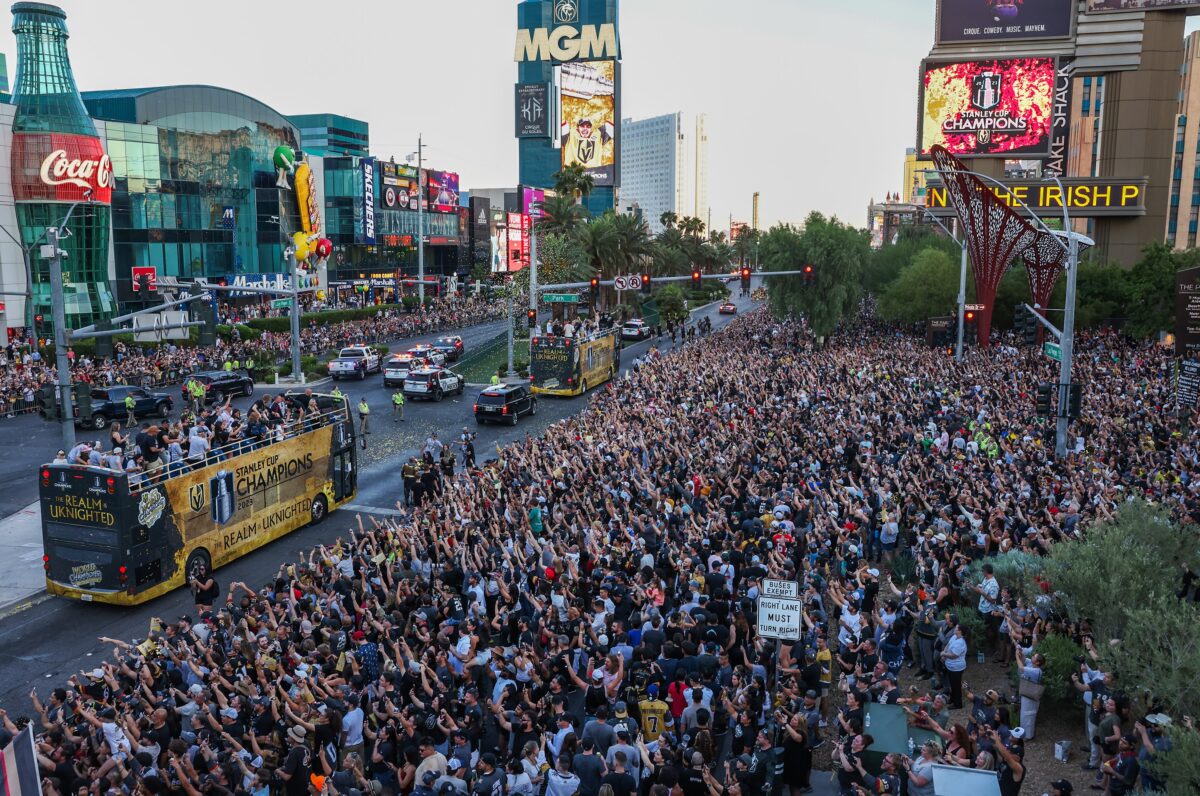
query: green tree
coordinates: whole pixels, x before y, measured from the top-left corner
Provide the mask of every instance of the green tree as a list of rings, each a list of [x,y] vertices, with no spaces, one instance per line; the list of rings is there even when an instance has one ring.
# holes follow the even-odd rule
[[[926,248],[915,254],[910,264],[904,267],[894,281],[885,287],[879,296],[878,312],[885,320],[915,323],[933,317],[951,314],[955,311],[958,283],[959,264],[952,260],[945,252],[935,248]]]
[[[556,192],[562,196],[573,197],[577,202],[590,195],[594,187],[594,179],[583,166],[577,163],[573,163],[566,166],[560,171],[553,175]]]
[[[586,256],[575,236],[563,234],[538,234],[538,262],[539,268],[538,279],[540,284],[554,284],[587,281],[591,275]]]
[[[1126,277],[1128,312],[1125,330],[1133,336],[1144,338],[1155,336],[1158,332],[1173,328],[1176,280],[1176,272],[1182,268],[1194,266],[1200,259],[1200,251],[1194,249],[1186,252],[1175,252],[1167,244],[1157,243],[1146,247],[1142,258],[1128,272]]]
[[[677,284],[670,284],[657,292],[655,296],[658,309],[663,322],[677,324],[686,321],[689,316],[686,300],[682,288]]]
[[[902,270],[911,263],[917,253],[933,247],[942,251],[959,263],[961,248],[952,240],[944,235],[935,233],[927,227],[902,227],[896,244],[886,243],[879,249],[873,250],[865,265],[863,285],[867,292],[880,295],[884,289],[898,278]],[[957,290],[957,271],[954,285]]]
[[[673,229],[678,221],[679,219],[678,214],[673,211],[664,211],[660,217],[660,223],[667,229]]]
[[[755,251],[761,240],[761,232],[746,226],[733,242],[733,255],[739,264],[753,265]]]
[[[1116,264],[1107,265],[1084,261],[1080,266],[1077,278],[1077,301],[1076,324],[1078,328],[1095,328],[1107,320],[1124,317],[1127,309],[1130,292],[1127,282],[1128,272]]]
[[[542,216],[536,223],[536,228],[542,232],[568,235],[574,233],[587,219],[589,214],[586,208],[569,197],[562,195],[556,195],[545,199],[541,206]]]
[[[805,284],[801,276],[772,279],[770,286],[770,305],[776,315],[782,317],[804,315],[816,336],[823,337],[829,335],[840,321],[855,312],[861,293],[863,268],[870,251],[866,233],[849,227],[834,219],[827,219],[819,213],[812,213],[806,220],[803,232],[789,225],[776,226],[766,234],[760,247],[760,257],[763,268],[768,271],[798,270],[806,264],[814,265],[813,284]]]

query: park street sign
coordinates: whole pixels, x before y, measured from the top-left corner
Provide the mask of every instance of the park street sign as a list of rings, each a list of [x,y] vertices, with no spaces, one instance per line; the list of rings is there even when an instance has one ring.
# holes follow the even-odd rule
[[[799,584],[794,581],[766,578],[763,582],[762,595],[770,597],[799,598]]]
[[[758,600],[757,611],[757,632],[760,637],[794,641],[800,639],[802,624],[802,605],[800,600],[794,598],[761,596]]]
[[[1043,353],[1049,358],[1060,363],[1062,360],[1062,355],[1061,346],[1057,343],[1046,341],[1043,345]]]
[[[559,294],[550,293],[541,295],[544,303],[580,303],[580,296],[577,294]]]

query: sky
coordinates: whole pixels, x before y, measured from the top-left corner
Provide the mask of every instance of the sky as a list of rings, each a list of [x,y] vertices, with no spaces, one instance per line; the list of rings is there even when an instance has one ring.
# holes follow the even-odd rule
[[[624,118],[643,118],[677,111],[707,114],[712,226],[726,230],[730,219],[749,221],[753,192],[760,192],[760,223],[799,222],[814,210],[863,227],[868,201],[900,188],[905,147],[915,146],[919,63],[932,46],[935,0],[624,0],[620,6]],[[333,112],[369,121],[372,154],[402,160],[424,136],[428,167],[459,171],[463,189],[514,186],[517,181],[517,145],[513,133],[514,48],[517,0],[237,0],[205,0],[59,0],[69,17],[71,63],[82,91],[198,82],[241,91],[286,114]],[[15,76],[15,43],[11,34],[0,36],[0,50],[8,55],[10,80]]]

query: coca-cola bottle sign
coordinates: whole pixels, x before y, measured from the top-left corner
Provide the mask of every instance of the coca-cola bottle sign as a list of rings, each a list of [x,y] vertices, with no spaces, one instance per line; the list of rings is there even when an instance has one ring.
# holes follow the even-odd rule
[[[14,135],[13,152],[14,171],[13,176],[14,196],[16,200],[89,201],[110,205],[112,189],[112,165],[98,137],[61,133],[19,133]]]

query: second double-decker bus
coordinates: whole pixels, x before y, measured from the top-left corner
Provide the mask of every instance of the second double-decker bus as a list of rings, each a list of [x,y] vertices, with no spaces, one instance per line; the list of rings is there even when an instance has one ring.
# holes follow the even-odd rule
[[[237,442],[210,452],[205,465],[194,469],[178,463],[143,481],[132,481],[128,473],[93,466],[48,464],[40,467],[39,480],[46,582],[49,593],[75,599],[125,605],[139,604],[183,585],[205,565],[209,572],[307,524],[320,522],[332,510],[352,500],[356,493],[357,464],[353,424],[344,410],[322,395],[323,412],[305,418],[281,440],[268,443]]]
[[[530,342],[530,379],[532,393],[565,396],[577,396],[615,376],[620,366],[620,348],[619,329],[607,329],[587,337],[569,337],[546,335],[534,337]]]

